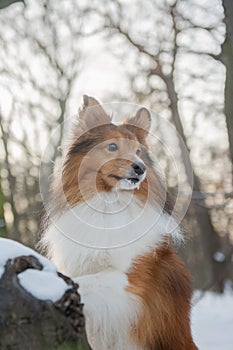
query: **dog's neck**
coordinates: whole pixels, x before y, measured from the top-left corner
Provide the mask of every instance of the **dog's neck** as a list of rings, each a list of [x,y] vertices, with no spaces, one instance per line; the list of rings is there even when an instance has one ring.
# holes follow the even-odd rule
[[[143,204],[132,191],[121,191],[123,192],[99,193],[94,197],[87,201],[77,205],[67,211],[57,219],[52,222],[50,227],[44,237],[44,244],[51,246],[50,256],[59,267],[64,267],[62,272],[74,277],[89,273],[100,271],[109,267],[113,267],[123,271],[127,271],[135,258],[151,250],[155,250],[167,236],[172,236],[176,238],[180,238],[179,228],[177,227],[170,235],[166,230],[169,220],[174,220],[171,216],[164,212],[160,206],[149,202]]]

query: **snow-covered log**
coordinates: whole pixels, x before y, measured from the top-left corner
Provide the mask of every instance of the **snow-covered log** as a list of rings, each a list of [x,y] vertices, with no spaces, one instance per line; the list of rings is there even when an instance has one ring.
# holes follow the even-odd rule
[[[56,271],[56,267],[49,261],[31,249],[26,247],[19,243],[11,240],[0,238],[0,349],[28,350],[61,349],[85,349],[82,345],[85,339],[84,319],[79,295],[77,291],[78,286],[72,280]]]

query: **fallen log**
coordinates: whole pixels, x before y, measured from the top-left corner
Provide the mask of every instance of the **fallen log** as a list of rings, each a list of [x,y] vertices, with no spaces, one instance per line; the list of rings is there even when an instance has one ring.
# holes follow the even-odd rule
[[[16,242],[0,238],[0,349],[5,350],[37,350],[74,349],[85,350],[91,348],[87,345],[83,312],[83,307],[77,290],[79,286],[69,278],[57,272],[53,264],[32,250]],[[8,258],[4,263],[4,257],[9,257],[12,253],[12,258]],[[17,257],[17,249],[18,247],[18,254],[23,253],[23,255]]]

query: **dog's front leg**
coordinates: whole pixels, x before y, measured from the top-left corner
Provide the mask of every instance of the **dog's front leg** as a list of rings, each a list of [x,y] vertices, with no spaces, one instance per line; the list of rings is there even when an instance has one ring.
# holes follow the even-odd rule
[[[87,334],[89,342],[93,350],[137,350],[136,344],[132,344],[130,338],[130,331],[132,326],[136,321],[137,315],[140,307],[140,303],[135,296],[125,290],[128,286],[128,280],[126,274],[120,271],[114,269],[110,269],[98,273],[83,276],[75,278],[74,281],[79,284],[79,291],[84,307],[84,313],[85,317]]]

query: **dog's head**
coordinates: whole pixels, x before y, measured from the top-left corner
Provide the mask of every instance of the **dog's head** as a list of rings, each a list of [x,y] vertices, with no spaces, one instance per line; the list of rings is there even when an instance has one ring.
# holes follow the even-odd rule
[[[151,117],[149,111],[145,108],[139,109],[135,116],[127,118],[123,124],[117,125],[113,124],[110,117],[105,111],[98,101],[91,97],[85,96],[83,105],[79,111],[79,117],[73,131],[73,140],[66,157],[63,173],[63,187],[65,191],[74,192],[78,189],[85,193],[94,188],[96,192],[107,191],[112,191],[113,189],[126,190],[131,190],[138,189],[142,183],[146,179],[147,167],[151,165],[151,160],[149,156],[146,141],[151,122]]]

